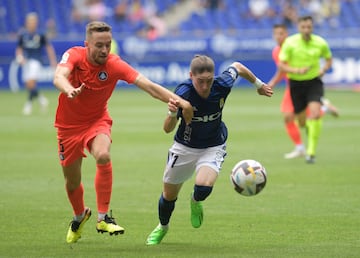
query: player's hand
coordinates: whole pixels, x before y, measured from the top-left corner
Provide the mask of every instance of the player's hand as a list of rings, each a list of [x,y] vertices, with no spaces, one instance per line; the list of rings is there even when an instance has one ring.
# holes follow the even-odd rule
[[[26,60],[23,55],[17,55],[16,57],[16,61],[20,66],[21,64],[21,66],[25,64]]]
[[[170,98],[168,103],[168,107],[169,111],[174,113],[178,111],[179,101],[180,100],[177,100]]]
[[[76,88],[72,88],[66,92],[68,98],[72,99],[79,95],[82,91],[85,85],[83,82],[80,86],[81,87]]]
[[[298,74],[302,75],[307,73],[310,69],[310,67],[303,67],[301,68],[297,68],[296,70],[296,74]]]
[[[194,114],[192,105],[187,101],[183,101],[182,108],[182,113],[183,119],[184,119],[186,124],[189,125],[191,122]]]
[[[273,89],[269,86],[267,84],[263,84],[261,88],[257,89],[257,91],[259,95],[264,95],[270,97],[273,95]]]

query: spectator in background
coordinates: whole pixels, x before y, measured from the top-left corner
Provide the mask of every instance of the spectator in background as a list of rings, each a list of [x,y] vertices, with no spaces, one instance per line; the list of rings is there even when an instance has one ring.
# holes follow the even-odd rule
[[[167,27],[165,23],[161,17],[156,14],[153,15],[146,18],[146,22],[148,26],[147,34],[147,38],[150,40],[154,40],[158,38],[159,37],[166,35],[167,31]]]
[[[103,1],[104,0],[88,0],[88,17],[90,21],[102,20],[106,18],[109,14],[108,8]]]
[[[250,16],[256,20],[259,20],[268,17],[273,17],[275,14],[275,12],[270,4],[269,0],[249,0],[248,5],[250,13]]]
[[[313,18],[315,25],[320,25],[322,22],[322,18],[321,9],[322,9],[320,0],[300,0],[299,3],[297,10],[298,8],[298,15],[301,16],[309,15],[313,17]]]
[[[322,14],[324,21],[325,22],[329,24],[331,28],[337,28],[339,25],[339,17],[341,9],[341,5],[339,1],[340,0],[323,0],[322,3]]]
[[[290,28],[294,27],[297,22],[298,16],[297,10],[295,5],[290,1],[279,1],[280,10],[280,14],[282,21],[280,22],[286,26],[286,27]]]
[[[222,0],[203,0],[201,3],[201,4],[203,7],[204,8],[212,10],[222,9],[224,6],[224,4]]]
[[[128,14],[127,16],[130,21],[134,24],[141,22],[144,18],[145,17],[145,13],[144,8],[141,2],[141,0],[133,0],[128,6]]]
[[[129,3],[129,1],[127,0],[119,0],[114,9],[114,16],[117,21],[122,21],[126,20],[127,16],[128,9]]]
[[[75,22],[82,22],[87,16],[88,11],[87,2],[89,0],[72,0],[72,20]]]
[[[34,99],[38,98],[40,105],[44,110],[48,105],[48,100],[41,94],[37,88],[38,77],[41,71],[43,60],[43,51],[46,50],[51,66],[55,68],[57,62],[54,48],[48,40],[46,35],[38,31],[38,17],[36,13],[32,12],[27,15],[25,21],[25,30],[19,35],[15,55],[16,53],[16,59],[19,64],[23,66],[23,79],[25,82],[25,86],[28,91],[28,99],[24,106],[23,111],[23,115],[30,115],[32,112],[32,105]]]
[[[109,16],[110,12],[109,9],[102,0],[73,0],[72,5],[72,17],[75,22],[85,22],[97,20],[102,20],[106,17]]]

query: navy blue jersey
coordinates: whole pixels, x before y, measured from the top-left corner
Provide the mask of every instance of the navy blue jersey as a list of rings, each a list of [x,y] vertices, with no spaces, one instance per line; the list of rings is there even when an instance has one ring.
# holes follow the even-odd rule
[[[187,126],[182,118],[174,138],[178,142],[189,147],[196,148],[204,148],[216,146],[225,143],[228,135],[226,126],[222,120],[222,112],[226,99],[232,88],[235,81],[238,77],[237,70],[233,67],[229,66],[220,76],[215,76],[209,97],[206,99],[201,98],[196,91],[190,78],[179,85],[175,88],[175,93],[192,104],[194,111],[194,116],[190,124]],[[181,116],[181,111],[180,109],[177,116]]]
[[[18,44],[18,46],[22,48],[25,58],[30,59],[35,59],[41,62],[42,62],[43,52],[44,47],[48,44],[46,36],[44,34],[23,32],[19,37]]]

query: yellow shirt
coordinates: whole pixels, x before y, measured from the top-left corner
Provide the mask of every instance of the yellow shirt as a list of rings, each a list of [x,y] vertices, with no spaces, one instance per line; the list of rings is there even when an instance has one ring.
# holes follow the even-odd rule
[[[309,41],[304,41],[300,33],[296,34],[288,37],[283,44],[280,51],[279,56],[280,61],[286,62],[289,66],[297,68],[309,67],[310,68],[308,72],[304,74],[300,74],[288,73],[288,78],[295,80],[301,81],[314,79],[319,75],[320,71],[320,59],[330,59],[332,56],[332,54],[328,44],[323,38],[318,35],[312,34]]]

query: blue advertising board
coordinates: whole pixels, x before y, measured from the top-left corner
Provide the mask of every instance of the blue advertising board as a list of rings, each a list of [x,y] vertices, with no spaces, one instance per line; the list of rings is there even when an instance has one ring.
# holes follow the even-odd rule
[[[271,51],[274,46],[272,38],[251,38],[231,37],[219,34],[211,37],[198,39],[168,38],[151,41],[137,37],[130,37],[123,40],[117,40],[121,57],[149,78],[165,86],[172,86],[189,77],[189,62],[195,54],[205,54],[211,56],[215,61],[217,72],[221,71],[233,61],[240,61],[247,66],[260,78],[265,81],[269,80],[275,71],[275,66],[271,58]],[[360,83],[360,37],[349,37],[340,39],[337,37],[333,38],[329,37],[328,41],[333,52],[334,59],[332,68],[323,79],[327,85],[340,85],[345,86]],[[0,89],[11,89],[15,91],[22,88],[21,68],[14,60],[16,41],[0,42]],[[66,49],[76,45],[83,45],[83,41],[54,41],[53,43],[59,60]],[[45,64],[39,78],[39,84],[44,87],[52,87],[53,70]],[[247,84],[239,80],[238,85]]]

